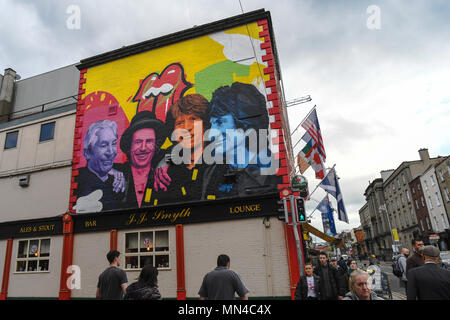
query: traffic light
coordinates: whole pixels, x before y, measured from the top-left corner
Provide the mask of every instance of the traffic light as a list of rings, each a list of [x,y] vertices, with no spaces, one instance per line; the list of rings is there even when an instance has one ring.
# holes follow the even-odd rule
[[[278,220],[283,221],[285,221],[285,212],[284,201],[282,200],[278,200],[277,202],[278,206],[277,204],[278,217],[277,215]]]
[[[307,221],[306,216],[304,200],[301,198],[297,198],[296,201],[296,205],[297,209],[298,219],[299,223],[303,223]]]

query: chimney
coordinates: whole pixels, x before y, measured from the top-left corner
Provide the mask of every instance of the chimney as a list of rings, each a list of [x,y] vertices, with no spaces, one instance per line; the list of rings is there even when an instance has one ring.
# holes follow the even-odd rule
[[[430,158],[428,150],[429,149],[423,148],[418,151],[420,156],[421,161],[424,163],[428,163],[430,160]]]
[[[14,81],[19,77],[14,70],[9,68],[5,70],[1,84],[0,89],[0,123],[8,121],[8,115],[11,111],[12,105],[12,101],[14,89]]]

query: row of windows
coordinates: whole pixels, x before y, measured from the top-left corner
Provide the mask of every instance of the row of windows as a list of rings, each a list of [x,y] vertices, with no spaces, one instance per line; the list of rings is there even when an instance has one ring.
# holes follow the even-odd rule
[[[125,234],[125,246],[124,250],[125,266],[125,270],[137,270],[149,264],[160,269],[170,269],[169,256],[169,234],[168,230],[160,230],[158,231],[132,232]],[[18,245],[16,272],[19,273],[49,272],[50,248],[51,239],[31,239],[29,240],[21,240]]]
[[[52,140],[54,137],[55,122],[50,122],[41,125],[40,133],[39,142],[43,142],[45,141]],[[18,130],[6,133],[6,135],[4,149],[11,149],[17,147],[18,137],[19,132]]]

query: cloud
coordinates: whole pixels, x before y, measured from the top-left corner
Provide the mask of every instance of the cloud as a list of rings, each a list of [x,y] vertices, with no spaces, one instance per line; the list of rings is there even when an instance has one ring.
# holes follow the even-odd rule
[[[311,94],[312,102],[291,107],[288,111],[290,125],[293,130],[316,104],[327,156],[327,166],[336,165],[351,224],[355,228],[359,223],[358,210],[365,202],[363,194],[369,180],[377,178],[381,170],[396,168],[403,161],[418,159],[418,148],[428,148],[432,156],[450,154],[450,130],[445,130],[450,122],[449,100],[450,64],[450,29],[448,25],[449,2],[444,0],[414,2],[403,0],[304,1],[284,0],[275,2],[266,0],[240,0],[246,13],[262,7],[271,12],[285,95],[288,100]],[[94,55],[228,17],[240,14],[241,9],[238,1],[185,0],[173,2],[162,1],[48,0],[33,1],[19,0],[0,0],[0,28],[2,35],[0,46],[0,69],[12,67],[24,78],[70,64]],[[81,12],[81,30],[70,30],[66,27],[67,7],[72,4],[79,5]],[[381,14],[381,30],[367,29],[367,7],[373,4],[379,6]],[[309,168],[307,175],[311,191],[318,182]],[[295,144],[304,131],[300,129],[292,138]],[[338,230],[349,226],[338,221]]]

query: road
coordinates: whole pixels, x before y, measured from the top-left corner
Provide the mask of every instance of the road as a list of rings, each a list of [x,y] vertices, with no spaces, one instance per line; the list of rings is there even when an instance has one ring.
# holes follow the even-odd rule
[[[400,287],[400,281],[392,272],[392,267],[390,262],[384,262],[382,261],[380,265],[381,270],[388,275],[389,280],[391,287],[392,296],[393,300],[406,300],[405,288]],[[364,269],[364,262],[368,267],[368,261],[360,261],[360,265],[361,264],[360,268]]]

